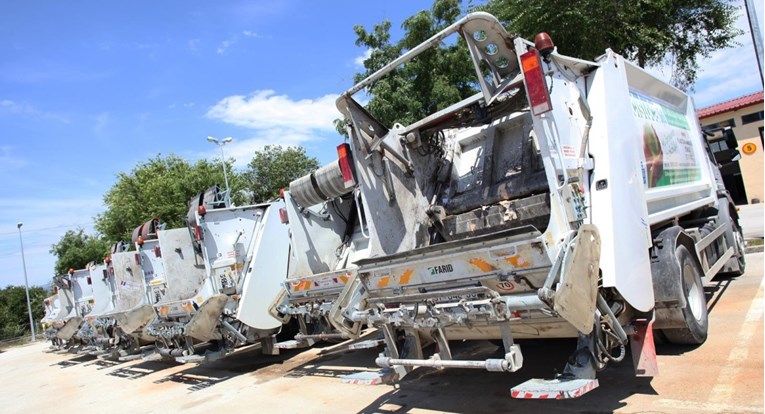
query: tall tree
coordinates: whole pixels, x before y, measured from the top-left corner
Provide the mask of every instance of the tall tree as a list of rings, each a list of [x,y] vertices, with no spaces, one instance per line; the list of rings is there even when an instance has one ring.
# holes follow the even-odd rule
[[[26,300],[26,295],[24,286],[9,286],[0,290],[0,339],[5,339],[18,337],[31,332],[29,325],[29,319]],[[48,296],[44,289],[38,286],[31,286],[29,290],[30,302],[34,321],[36,328],[36,333],[40,333],[38,326],[40,320],[44,314],[43,300]]]
[[[672,68],[672,84],[684,90],[692,88],[697,78],[699,58],[710,56],[712,52],[734,45],[735,39],[742,32],[734,27],[737,7],[725,0],[643,0],[637,1],[615,0],[583,0],[577,1],[553,0],[534,2],[524,2],[516,0],[489,0],[484,9],[506,23],[510,31],[530,39],[540,32],[547,32],[557,44],[560,53],[585,59],[593,59],[609,48],[643,67],[667,64]]]
[[[64,274],[69,268],[80,269],[84,268],[86,264],[92,261],[101,261],[109,251],[110,242],[106,240],[100,235],[90,235],[84,234],[84,229],[80,228],[76,231],[72,230],[67,231],[57,243],[51,246],[50,253],[57,257],[54,267],[55,274]]]
[[[244,174],[247,189],[253,196],[253,202],[258,203],[265,202],[277,197],[280,189],[288,187],[290,182],[315,170],[320,166],[316,157],[308,157],[303,147],[283,147],[279,145],[267,145],[262,150],[256,151]]]
[[[440,48],[432,48],[372,85],[367,91],[371,96],[368,108],[382,124],[391,126],[396,122],[408,124],[475,93],[475,77],[469,55],[462,39],[454,43],[443,43]],[[367,48],[371,52],[369,58],[364,61],[365,71],[354,76],[357,82],[370,75],[405,52],[426,40],[458,19],[461,15],[460,0],[436,0],[431,9],[422,11],[410,17],[403,22],[402,27],[405,31],[404,38],[392,43],[390,37],[391,22],[387,20],[375,25],[370,32],[360,25],[354,26],[354,30],[357,36],[356,45]]]
[[[153,217],[158,217],[171,228],[186,226],[185,219],[187,204],[190,198],[215,184],[223,186],[224,178],[220,163],[200,160],[193,164],[173,154],[165,157],[157,156],[139,164],[129,173],[118,173],[117,181],[103,198],[107,210],[95,218],[95,228],[110,241],[129,240],[133,229]],[[229,173],[229,183],[232,189],[232,194],[238,194],[244,187],[244,182],[239,175],[231,169],[232,163],[229,159],[227,166]]]
[[[489,0],[484,4],[474,7],[468,2],[467,11],[484,10],[496,15],[511,33],[517,33],[530,40],[541,31],[549,33],[557,45],[560,53],[585,59],[593,59],[609,48],[644,67],[668,64],[672,67],[672,83],[682,89],[691,89],[696,79],[699,58],[710,56],[712,52],[734,45],[740,31],[735,28],[736,7],[726,0],[583,0],[579,1],[551,0],[532,2],[516,0]],[[408,124],[475,92],[475,74],[462,39],[456,42],[442,43],[439,48],[431,49],[367,88],[370,98],[367,108],[379,121],[389,126],[396,122]],[[385,20],[368,31],[362,26],[353,27],[357,36],[356,45],[367,48],[372,53],[364,62],[365,70],[354,77],[358,82],[456,20],[463,14],[458,0],[435,0],[431,10],[422,11],[403,21],[404,36],[394,43],[390,38],[391,21]]]

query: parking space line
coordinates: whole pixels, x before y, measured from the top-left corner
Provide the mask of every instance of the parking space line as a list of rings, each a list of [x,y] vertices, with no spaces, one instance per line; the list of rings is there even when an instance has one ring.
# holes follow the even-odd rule
[[[719,413],[723,412],[746,413],[762,413],[762,406],[750,406],[734,405],[722,403],[706,402],[698,402],[678,400],[668,399],[660,399],[655,402],[656,406],[677,410],[685,410],[693,412],[712,412]]]
[[[710,394],[708,401],[714,403],[729,401],[734,394],[736,385],[736,378],[743,363],[747,360],[749,353],[749,345],[756,332],[757,328],[762,324],[761,321],[763,314],[763,287],[765,284],[765,278],[763,278],[758,288],[757,293],[751,304],[734,344],[741,345],[732,347],[725,365],[720,372],[717,381]]]

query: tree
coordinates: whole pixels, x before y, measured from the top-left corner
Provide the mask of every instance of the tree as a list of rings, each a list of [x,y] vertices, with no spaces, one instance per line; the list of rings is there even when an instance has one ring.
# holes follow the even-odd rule
[[[290,182],[314,171],[319,167],[318,159],[307,156],[304,147],[289,147],[283,148],[279,145],[267,145],[262,150],[256,151],[244,174],[247,189],[253,194],[253,202],[258,203],[265,202],[277,197],[280,189],[288,187]]]
[[[397,122],[404,124],[409,124],[449,105],[476,93],[474,70],[464,43],[460,38],[458,42],[430,49],[370,86],[367,92],[372,96],[367,107],[382,124],[390,126]],[[391,21],[387,20],[375,25],[372,31],[368,32],[362,25],[353,26],[357,36],[356,45],[365,47],[371,50],[370,57],[364,61],[365,71],[355,75],[355,82],[360,81],[373,73],[405,52],[426,40],[458,19],[461,13],[459,0],[435,0],[431,10],[421,11],[403,22],[402,27],[406,32],[403,38],[392,44],[390,40]]]
[[[157,156],[139,164],[129,173],[118,173],[117,181],[103,197],[107,210],[95,218],[95,228],[110,241],[130,240],[132,229],[154,217],[159,217],[170,229],[185,226],[185,218],[190,198],[200,193],[215,184],[223,185],[224,177],[220,162],[210,162],[206,160],[200,160],[193,164],[173,154],[165,157]],[[232,170],[232,160],[227,160],[227,168],[232,194],[238,194],[244,187],[244,182],[239,174]],[[235,203],[242,202],[234,198]]]
[[[489,0],[485,10],[495,15],[509,26],[509,30],[531,40],[539,32],[547,32],[557,44],[560,53],[585,59],[593,59],[609,48],[642,67],[669,64],[672,68],[672,84],[684,90],[691,89],[696,81],[699,57],[710,57],[712,52],[734,45],[734,39],[742,32],[734,27],[737,8],[725,0],[648,0],[634,1],[588,0],[575,1],[553,0],[534,2],[523,2],[516,0]]]
[[[560,53],[585,59],[593,59],[609,48],[644,67],[670,63],[673,71],[672,83],[682,89],[691,89],[696,79],[699,57],[709,57],[712,52],[734,45],[734,38],[741,33],[734,26],[736,8],[725,0],[590,0],[574,1],[554,0],[533,2],[514,0],[489,0],[484,5],[473,7],[468,3],[468,11],[485,10],[497,16],[511,33],[517,33],[531,41],[538,32],[546,31],[557,44]],[[367,109],[386,126],[397,122],[409,124],[476,92],[476,76],[464,43],[461,39],[455,43],[442,43],[439,48],[433,48],[371,85],[367,91],[371,97]],[[456,20],[463,14],[458,0],[435,0],[431,10],[420,12],[403,21],[404,37],[395,43],[390,40],[390,21],[384,20],[368,31],[362,26],[354,26],[357,37],[356,45],[371,49],[371,54],[364,62],[365,70],[354,78],[358,82]]]
[[[0,339],[5,339],[18,337],[30,332],[25,288],[22,286],[9,286],[0,290]],[[40,319],[44,316],[43,300],[48,296],[43,288],[38,286],[31,286],[29,290],[30,302],[34,321],[36,328],[36,333],[40,333],[38,328]]]
[[[67,231],[57,243],[51,246],[50,253],[57,257],[54,267],[55,274],[64,274],[69,268],[78,269],[83,269],[90,261],[101,261],[109,251],[111,243],[99,235],[85,235],[83,229],[79,227],[78,231],[72,230]]]

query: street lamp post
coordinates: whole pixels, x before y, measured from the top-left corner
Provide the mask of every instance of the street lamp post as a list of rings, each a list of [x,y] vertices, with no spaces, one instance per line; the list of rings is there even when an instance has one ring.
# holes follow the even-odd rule
[[[31,303],[30,301],[29,290],[27,272],[25,261],[23,242],[21,228],[24,225],[20,221],[17,226],[19,233],[24,274],[26,298],[31,331],[32,335],[32,341],[35,341],[35,330],[33,316],[31,308]]]
[[[224,177],[225,184],[227,192],[229,191],[229,185],[227,177],[227,173],[224,155],[223,150],[223,146],[233,140],[230,136],[220,141],[214,137],[208,136],[207,140],[219,146],[221,154],[221,160],[223,169]]]

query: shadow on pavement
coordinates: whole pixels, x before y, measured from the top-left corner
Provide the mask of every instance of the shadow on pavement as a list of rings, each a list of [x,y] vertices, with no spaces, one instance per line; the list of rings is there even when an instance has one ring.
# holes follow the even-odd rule
[[[117,369],[107,373],[108,375],[131,380],[141,378],[156,372],[179,365],[173,362],[144,361],[133,365]]]
[[[64,368],[79,365],[91,361],[97,357],[90,355],[86,354],[84,355],[79,355],[73,358],[67,360],[52,364],[49,366],[58,366]]]

